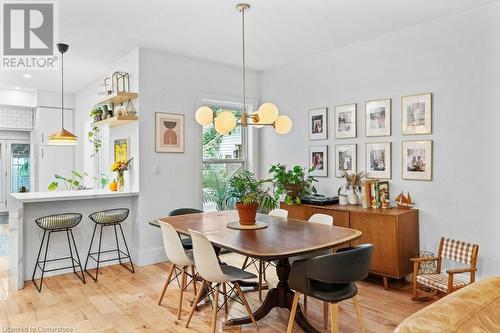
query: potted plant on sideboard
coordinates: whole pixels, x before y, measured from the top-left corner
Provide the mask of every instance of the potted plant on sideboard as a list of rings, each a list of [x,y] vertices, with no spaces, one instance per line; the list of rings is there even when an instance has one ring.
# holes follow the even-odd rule
[[[298,165],[295,166],[291,169],[287,170],[286,165],[278,164],[276,165],[271,165],[269,172],[271,174],[274,185],[275,200],[279,200],[282,196],[286,204],[291,205],[294,203],[300,203],[300,197],[316,193],[316,189],[312,184],[317,181],[310,173],[313,169],[304,168]]]
[[[240,225],[252,225],[256,223],[256,214],[259,207],[263,210],[270,210],[276,207],[276,199],[270,194],[268,185],[271,181],[267,180],[257,180],[254,174],[247,170],[241,170],[232,176],[230,180],[230,188],[229,192],[230,196],[236,200],[236,207],[238,212]]]

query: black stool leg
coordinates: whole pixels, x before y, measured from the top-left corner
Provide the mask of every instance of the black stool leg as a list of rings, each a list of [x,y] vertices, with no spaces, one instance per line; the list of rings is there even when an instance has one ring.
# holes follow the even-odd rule
[[[49,231],[48,233],[47,240],[44,257],[43,264],[42,268],[41,269],[42,273],[39,286],[38,287],[34,279],[33,282],[35,285],[36,288],[40,293],[42,288],[43,283],[43,279],[45,271],[45,267],[47,259],[48,250],[50,239],[50,238],[52,231]],[[37,265],[39,264],[37,261]]]
[[[40,242],[40,246],[35,264],[35,267],[32,276],[32,281],[39,292],[40,292],[41,288],[39,289],[35,282],[35,277],[38,266],[39,261],[41,253],[45,239],[46,233],[48,231],[44,230],[41,243]]]
[[[69,236],[69,229],[67,228],[65,229],[67,237],[67,238],[70,254],[71,259],[71,263],[74,274],[76,274],[76,271],[74,261],[72,248]]]
[[[70,250],[70,254],[74,273],[84,284],[85,282],[85,277],[82,270],[79,256],[75,241],[73,236],[72,229],[67,228],[66,231],[68,243]],[[75,250],[76,255],[78,260],[76,260],[73,256],[72,247],[69,235],[71,232],[71,236]],[[77,263],[80,269],[81,276],[77,273],[76,268],[75,262]]]
[[[100,228],[99,244],[98,248],[97,259],[96,272],[95,281],[97,281],[99,268],[100,260],[101,249],[102,241],[103,225],[101,225]]]
[[[97,279],[97,275],[94,279],[94,277],[87,269],[88,262],[90,255],[91,257],[91,252],[94,238],[95,236],[97,225],[97,223],[95,223],[95,224],[91,240],[89,248],[88,253],[85,264],[84,269],[84,270],[96,283]],[[101,231],[101,237],[102,235],[102,229]]]
[[[117,235],[116,224],[113,225],[114,229],[115,237],[117,249],[117,252],[119,263],[122,264],[121,257],[121,255],[119,245],[118,237]]]
[[[130,254],[125,237],[120,223],[119,226],[121,233],[125,246],[127,253],[128,258],[130,262],[131,268],[130,270],[127,266],[121,264],[128,269],[133,273],[135,273],[134,265],[133,264]]]

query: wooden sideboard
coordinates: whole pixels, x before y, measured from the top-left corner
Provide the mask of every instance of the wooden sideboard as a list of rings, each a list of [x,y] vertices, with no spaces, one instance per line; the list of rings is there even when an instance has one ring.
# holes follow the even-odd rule
[[[320,213],[332,216],[334,225],[342,227],[352,228],[362,231],[363,235],[360,240],[355,241],[352,245],[363,243],[374,243],[374,253],[370,273],[383,277],[384,288],[388,290],[388,278],[400,279],[411,273],[413,269],[410,260],[419,250],[419,212],[415,209],[400,209],[396,208],[386,209],[365,209],[360,206],[348,206],[334,205],[318,206],[305,204],[291,205],[281,204],[281,208],[289,211],[289,218],[307,221],[313,214]]]

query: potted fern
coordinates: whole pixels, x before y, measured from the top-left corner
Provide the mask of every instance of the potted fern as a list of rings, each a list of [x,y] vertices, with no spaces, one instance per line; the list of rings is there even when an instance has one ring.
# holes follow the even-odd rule
[[[295,166],[291,169],[287,169],[286,165],[278,164],[276,165],[271,165],[269,172],[271,174],[274,187],[275,199],[278,200],[283,197],[284,202],[289,205],[296,203],[300,203],[300,197],[314,193],[316,193],[316,189],[312,184],[317,181],[310,173],[313,169],[304,168],[298,165]]]
[[[241,170],[232,176],[229,183],[230,185],[229,195],[236,200],[236,207],[238,212],[240,225],[252,225],[256,223],[256,218],[257,210],[260,208],[267,211],[276,207],[276,200],[269,192],[269,180],[257,180],[254,174],[247,170]]]

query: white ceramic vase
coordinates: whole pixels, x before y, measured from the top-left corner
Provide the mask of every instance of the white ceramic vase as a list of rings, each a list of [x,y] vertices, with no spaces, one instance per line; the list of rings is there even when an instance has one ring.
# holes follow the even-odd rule
[[[355,191],[351,191],[348,196],[348,201],[350,205],[358,205],[359,203],[359,198]]]

